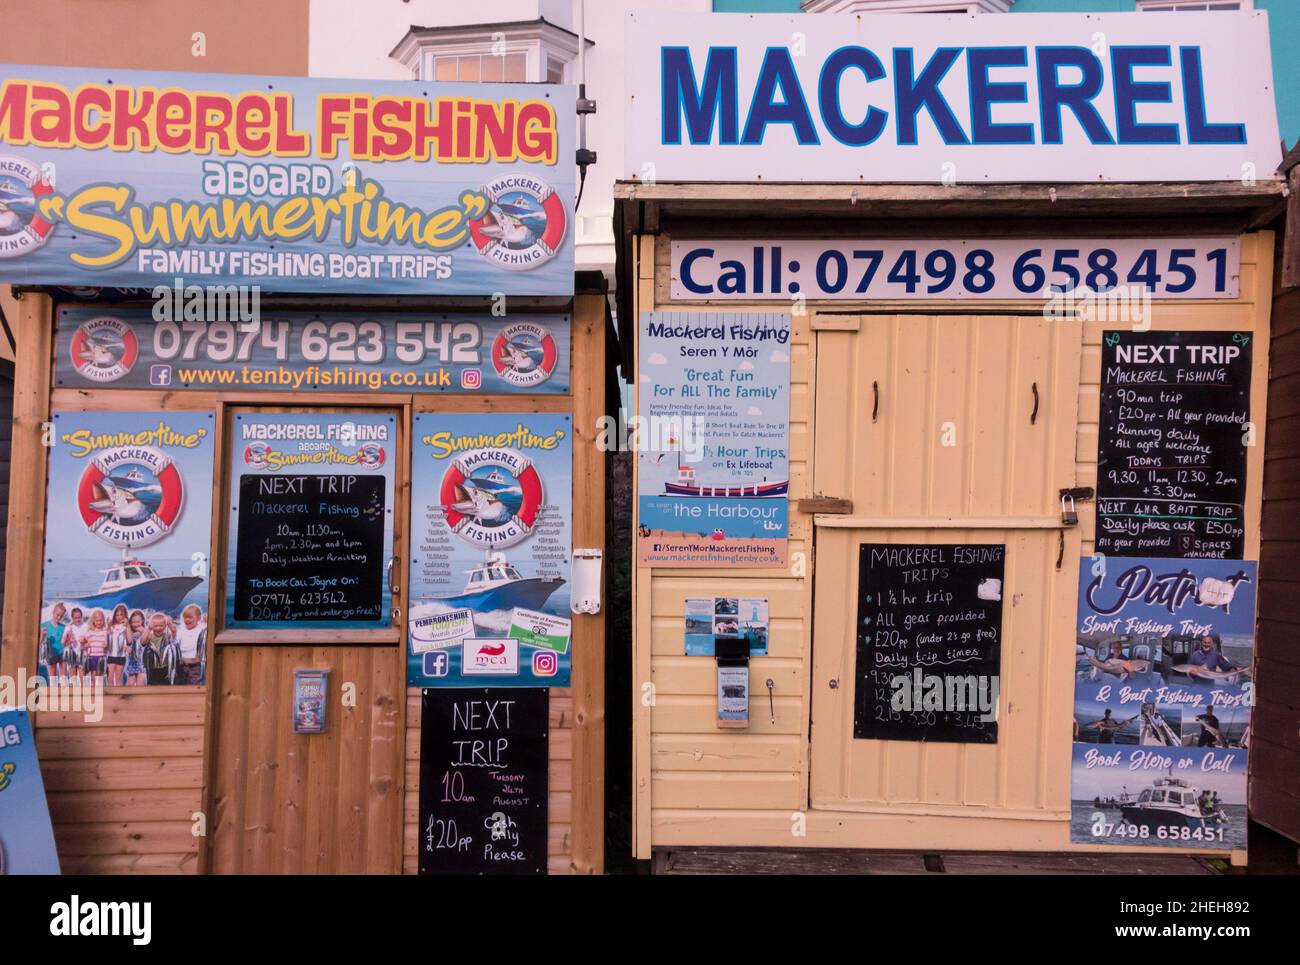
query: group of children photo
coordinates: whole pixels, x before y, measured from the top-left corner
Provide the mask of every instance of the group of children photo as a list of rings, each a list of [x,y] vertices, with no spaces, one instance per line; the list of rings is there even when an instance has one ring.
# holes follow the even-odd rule
[[[57,602],[51,607],[50,618],[39,626],[39,661],[51,683],[88,682],[101,677],[106,686],[195,685],[204,683],[207,624],[205,615],[197,604],[189,604],[181,611],[179,625],[168,613],[130,610],[121,602],[107,614],[104,609],[84,607]]]

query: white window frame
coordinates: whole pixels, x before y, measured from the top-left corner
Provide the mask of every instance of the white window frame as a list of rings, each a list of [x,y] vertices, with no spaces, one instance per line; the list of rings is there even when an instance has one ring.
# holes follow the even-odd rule
[[[436,81],[436,60],[440,57],[463,56],[501,56],[496,50],[499,41],[504,41],[506,55],[523,53],[526,58],[525,82],[541,83],[546,81],[548,60],[555,60],[562,64],[562,83],[568,82],[577,52],[577,37],[540,20],[519,24],[493,24],[447,27],[412,28],[391,53],[391,57],[411,69],[414,78],[423,81]]]
[[[1198,9],[1198,6],[1203,7],[1211,3],[1222,2],[1236,2],[1238,6],[1237,11],[1254,11],[1254,0],[1137,0],[1137,11],[1142,12],[1236,12],[1234,11],[1215,11]]]

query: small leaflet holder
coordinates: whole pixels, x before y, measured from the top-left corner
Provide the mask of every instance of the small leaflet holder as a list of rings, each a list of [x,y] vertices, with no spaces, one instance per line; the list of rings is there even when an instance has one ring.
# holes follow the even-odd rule
[[[717,727],[727,729],[747,729],[749,725],[749,674],[750,642],[748,637],[715,636],[715,658],[717,665]]]

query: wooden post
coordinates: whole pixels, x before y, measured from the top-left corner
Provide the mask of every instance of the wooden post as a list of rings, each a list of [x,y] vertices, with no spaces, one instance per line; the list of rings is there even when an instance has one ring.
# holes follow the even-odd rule
[[[571,693],[573,701],[572,797],[572,863],[575,873],[601,875],[604,869],[605,639],[605,613],[574,616]],[[605,456],[597,446],[600,418],[605,412],[605,294],[580,294],[575,298],[573,318],[573,413],[574,455],[572,547],[605,549]]]
[[[45,425],[50,419],[50,387],[53,332],[52,301],[47,295],[26,293],[19,302],[15,330],[17,343],[7,541],[3,625],[0,637],[0,673],[14,678],[22,667],[34,675],[43,568],[43,537],[46,497],[47,452],[41,440]]]

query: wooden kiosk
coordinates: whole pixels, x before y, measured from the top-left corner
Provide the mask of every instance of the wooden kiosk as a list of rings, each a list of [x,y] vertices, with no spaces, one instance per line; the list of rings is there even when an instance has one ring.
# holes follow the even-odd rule
[[[1284,184],[1273,176],[1272,93],[1243,76],[1227,77],[1258,149],[1257,179],[1178,178],[1172,155],[1154,147],[1139,156],[1149,173],[1113,171],[1103,148],[987,150],[898,143],[892,117],[878,142],[854,155],[841,116],[839,145],[827,134],[827,55],[908,48],[918,67],[946,40],[973,58],[964,29],[994,17],[634,17],[646,55],[629,63],[629,95],[640,142],[630,146],[617,195],[620,321],[632,381],[662,391],[663,338],[646,348],[648,328],[669,318],[678,331],[725,332],[761,313],[789,313],[788,545],[783,566],[711,563],[705,549],[688,565],[644,561],[636,571],[633,688],[634,849],[643,860],[678,848],[743,847],[981,851],[1216,850],[1244,862],[1246,712],[1235,712],[1232,761],[1241,790],[1231,809],[1240,836],[1183,838],[1141,822],[1152,793],[1140,773],[1109,793],[1087,791],[1085,755],[1148,750],[1092,739],[1084,687],[1140,687],[1132,670],[1186,681],[1171,637],[1147,643],[1151,664],[1138,662],[1138,636],[1120,641],[1128,670],[1115,677],[1088,664],[1096,640],[1079,635],[1081,576],[1103,555],[1114,576],[1136,556],[1201,573],[1168,546],[1141,553],[1116,539],[1117,480],[1097,467],[1117,424],[1103,362],[1125,338],[1211,340],[1253,349],[1236,389],[1250,413],[1233,457],[1243,466],[1241,530],[1217,562],[1233,581],[1259,558],[1274,234],[1264,229],[1284,209]],[[1000,695],[996,735],[935,739],[935,716],[907,731],[872,731],[871,712],[890,712],[862,682],[876,643],[867,550],[896,544],[906,548],[997,545],[1005,550],[1000,609]],[[1194,298],[1156,284],[1142,320],[1058,300],[1081,277],[1052,270],[1097,250],[1192,248],[1227,244],[1239,257],[1227,289]],[[690,651],[693,599],[766,600],[766,648],[750,660],[747,726],[724,729],[714,660]],[[1008,19],[1023,29],[1005,43],[1056,44],[1074,29],[1168,31],[1174,44],[1201,44],[1208,64],[1213,40],[1193,32],[1225,22],[1140,16]],[[1199,772],[1198,708],[1180,712],[1179,746],[1159,751]],[[767,72],[792,30],[807,43],[770,102]],[[703,547],[709,539],[650,528],[643,514],[661,494],[640,483],[642,538]],[[727,98],[737,90],[746,131],[770,109],[772,126],[737,145]],[[951,286],[946,268],[984,265],[1002,277]],[[803,85],[815,147],[792,120],[795,83]],[[1254,26],[1233,17],[1230,42],[1258,51]],[[693,348],[678,366],[726,366]],[[1088,180],[1070,166],[1090,156],[1102,168]],[[1107,837],[1083,842],[1095,813]],[[654,397],[641,392],[638,416],[652,417]],[[965,177],[940,181],[946,159]],[[924,603],[901,616],[926,620]],[[1140,701],[1119,716],[1140,718]]]
[[[170,142],[172,213],[201,202],[197,165],[265,179],[240,210],[264,235],[196,219],[186,231],[230,230],[221,240],[170,237],[174,264],[260,262],[319,276],[267,279],[257,318],[169,314],[192,287],[202,308],[213,278],[174,278],[143,278],[144,257],[83,275],[74,256],[98,250],[88,232],[61,220],[91,179],[127,180],[137,202],[155,201],[154,155],[77,153],[60,145],[0,143],[0,156],[28,177],[39,217],[23,230],[24,250],[0,267],[16,289],[18,358],[0,671],[8,679],[51,681],[31,717],[64,873],[408,873],[445,871],[427,802],[465,805],[462,778],[447,771],[445,791],[421,784],[422,693],[528,692],[541,714],[513,725],[532,743],[527,775],[494,739],[490,758],[505,782],[492,829],[461,819],[456,850],[492,871],[598,874],[604,869],[604,628],[599,578],[586,582],[586,609],[570,612],[571,550],[598,557],[604,546],[604,465],[595,430],[606,406],[607,287],[598,272],[574,280],[572,252],[574,90],[523,84],[516,88],[186,75],[209,101],[231,98],[220,142],[264,156],[272,101],[288,154],[314,163],[283,162],[309,182],[326,238],[305,237],[296,219],[312,208],[295,187],[286,200],[264,181],[278,166],[229,149],[206,161]],[[498,123],[489,145],[451,144],[449,122],[433,129],[439,149],[382,164],[347,134],[324,153],[316,106],[373,102],[410,112]],[[335,215],[386,195],[403,226],[385,208],[342,248]],[[147,106],[155,75],[82,72],[79,90],[136,87]],[[119,664],[95,637],[95,619],[121,610],[129,643]],[[5,77],[69,84],[68,71],[7,67]],[[106,685],[96,707],[59,701],[79,683]],[[221,278],[231,299],[249,294],[239,279]],[[166,263],[169,236],[150,239]],[[236,210],[213,201],[205,218]],[[509,200],[492,178],[512,178]],[[530,828],[515,835],[513,807]],[[170,123],[171,138],[193,128]]]

